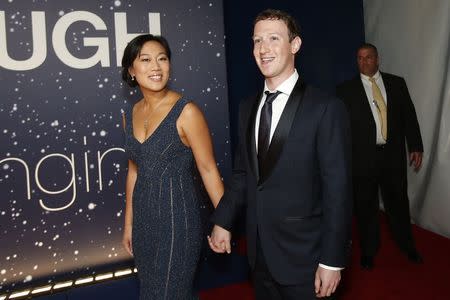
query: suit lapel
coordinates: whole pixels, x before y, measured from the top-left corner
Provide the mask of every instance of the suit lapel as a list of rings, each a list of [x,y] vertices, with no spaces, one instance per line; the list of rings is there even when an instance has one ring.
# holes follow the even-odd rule
[[[300,103],[303,97],[305,89],[305,84],[299,78],[286,104],[276,128],[263,164],[261,170],[259,170],[259,183],[264,182],[269,176],[276,164],[281,154],[284,145],[287,139],[298,109]]]
[[[371,109],[369,100],[365,91],[362,80],[359,73],[355,79],[355,81],[357,89],[356,101],[358,101],[358,106],[360,106],[360,108],[356,110],[361,113],[361,117],[366,123],[366,119],[369,123],[369,125],[372,130],[374,135],[376,135],[376,125],[373,114]],[[371,103],[374,99],[370,99]]]
[[[389,96],[393,94],[391,92],[392,90],[391,81],[388,80],[388,76],[387,76],[382,72],[380,72],[382,76],[382,78],[386,93],[386,97],[387,99],[385,99],[386,103],[387,115],[387,137],[389,140],[389,132],[390,127],[393,123],[392,122],[392,107],[393,103],[389,97]],[[388,98],[389,100],[389,106],[387,100]]]
[[[368,100],[363,84],[361,77],[358,74],[358,76],[355,80],[355,81],[357,88],[358,96],[357,94],[357,99],[363,99],[364,103],[366,107],[370,110],[370,108]]]
[[[251,106],[250,111],[247,127],[247,141],[246,141],[248,152],[248,159],[252,170],[255,176],[255,178],[259,178],[259,173],[258,166],[256,146],[255,129],[255,124],[257,111],[261,97],[262,97],[262,93],[259,93],[254,100]]]

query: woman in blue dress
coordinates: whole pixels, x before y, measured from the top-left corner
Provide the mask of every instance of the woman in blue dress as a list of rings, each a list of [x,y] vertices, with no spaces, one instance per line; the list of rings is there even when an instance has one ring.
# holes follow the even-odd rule
[[[216,165],[210,133],[204,116],[199,108],[176,92],[169,89],[167,85],[169,79],[171,53],[168,43],[163,37],[146,34],[134,38],[126,47],[122,61],[122,79],[132,87],[139,86],[143,98],[124,112],[125,148],[129,159],[126,186],[126,208],[123,241],[124,247],[134,257],[140,284],[140,299],[168,299],[172,300],[196,299],[193,289],[193,281],[200,254],[203,235],[200,214],[200,197],[197,195],[194,176],[196,167],[214,207],[216,207],[224,191],[223,184]]]

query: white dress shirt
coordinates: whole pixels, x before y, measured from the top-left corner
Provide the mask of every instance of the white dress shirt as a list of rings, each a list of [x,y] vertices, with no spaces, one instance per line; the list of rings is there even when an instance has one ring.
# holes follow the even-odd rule
[[[370,81],[370,77],[360,73],[360,75],[363,85],[373,116],[376,126],[376,145],[382,145],[386,144],[386,140],[383,138],[381,130],[381,122],[379,118],[378,109],[375,101],[373,96],[372,87],[372,82]],[[383,82],[382,77],[378,70],[373,77],[375,81],[380,89],[385,102],[387,108],[387,96],[385,87]]]
[[[270,132],[269,141],[269,146],[276,128],[286,105],[289,97],[293,90],[299,77],[298,71],[294,70],[294,73],[277,87],[273,90],[271,90],[267,87],[267,83],[265,81],[264,92],[268,91],[272,93],[277,91],[281,92],[275,99],[272,103],[272,115]],[[261,111],[264,104],[267,96],[263,93],[259,104],[256,116],[255,125],[255,141],[257,152],[258,150],[258,138],[260,118]],[[327,266],[328,265],[319,264],[322,268],[336,271],[344,269],[343,268]]]
[[[299,76],[296,70],[294,70],[294,73],[274,90],[271,91],[267,86],[267,84],[265,81],[264,92],[260,100],[260,101],[256,116],[255,131],[255,137],[256,149],[258,152],[258,138],[260,118],[261,111],[263,106],[265,102],[266,96],[265,92],[268,91],[272,93],[277,91],[281,92],[275,99],[272,103],[272,115],[270,132],[269,139],[269,146],[272,139],[273,135],[289,97],[299,77]]]

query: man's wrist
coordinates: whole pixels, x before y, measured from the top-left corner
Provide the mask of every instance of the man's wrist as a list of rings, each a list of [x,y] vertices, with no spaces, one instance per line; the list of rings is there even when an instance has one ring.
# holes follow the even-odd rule
[[[339,267],[335,267],[326,265],[319,263],[319,266],[325,269],[335,271],[339,271],[344,269],[345,268]]]

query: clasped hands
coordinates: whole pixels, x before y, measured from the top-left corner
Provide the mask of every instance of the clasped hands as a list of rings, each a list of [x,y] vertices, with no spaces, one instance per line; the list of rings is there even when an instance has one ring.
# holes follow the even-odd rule
[[[213,229],[210,236],[207,237],[209,245],[212,250],[217,253],[225,253],[225,252],[229,254],[231,253],[231,233],[227,230],[217,225],[214,225]]]

